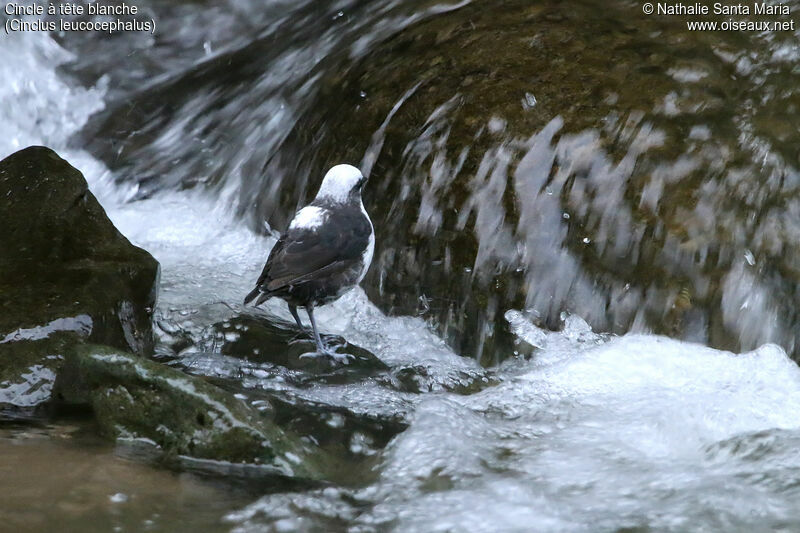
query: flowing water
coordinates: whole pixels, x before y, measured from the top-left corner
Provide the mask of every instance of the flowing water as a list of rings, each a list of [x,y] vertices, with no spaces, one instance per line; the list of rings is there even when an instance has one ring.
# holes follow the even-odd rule
[[[3,34],[0,67],[0,157],[31,144],[47,144],[81,170],[117,227],[163,265],[158,310],[159,356],[183,369],[231,384],[254,405],[270,393],[397,425],[387,434],[353,431],[342,444],[369,467],[324,488],[274,491],[234,475],[172,472],[123,446],[114,448],[92,441],[90,426],[23,420],[0,425],[0,455],[7,471],[0,479],[0,528],[47,530],[53,523],[88,530],[576,531],[799,530],[800,371],[792,359],[800,353],[800,195],[798,32],[688,32],[682,19],[645,17],[636,3],[486,1],[273,2],[139,3],[157,22],[157,34]],[[372,352],[394,369],[415,369],[413,390],[377,379],[298,386],[291,375],[222,353],[208,327],[242,312],[238,304],[251,287],[278,230],[313,193],[325,168],[339,161],[358,163],[371,175],[364,198],[378,232],[375,262],[362,287],[319,311],[320,327]],[[291,322],[284,304],[272,300],[266,311]],[[332,414],[328,421],[332,433],[344,422]]]

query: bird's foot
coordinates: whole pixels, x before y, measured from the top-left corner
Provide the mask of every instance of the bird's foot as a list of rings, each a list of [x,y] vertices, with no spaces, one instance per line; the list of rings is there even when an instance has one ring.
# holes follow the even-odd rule
[[[336,363],[345,364],[349,364],[350,360],[351,359],[355,360],[355,356],[351,354],[347,353],[340,353],[333,351],[328,351],[326,354],[327,356],[332,358]]]
[[[332,349],[326,346],[316,349],[318,351],[302,354],[298,357],[304,358],[330,357],[334,362],[342,364],[348,364],[351,358],[355,359],[354,355],[347,353],[339,353]]]

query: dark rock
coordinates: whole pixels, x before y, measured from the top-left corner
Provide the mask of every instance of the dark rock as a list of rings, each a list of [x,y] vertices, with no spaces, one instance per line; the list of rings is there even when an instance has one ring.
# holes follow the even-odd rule
[[[300,331],[293,325],[286,324],[277,318],[253,315],[239,315],[229,320],[215,324],[204,332],[204,346],[212,351],[261,363],[270,363],[295,370],[301,370],[313,375],[324,374],[332,378],[334,374],[346,375],[350,378],[367,376],[389,368],[384,363],[369,351],[349,343],[337,336],[323,335],[330,348],[340,354],[349,354],[353,356],[345,363],[337,362],[328,357],[311,356],[316,350],[315,344],[309,333]]]
[[[316,347],[309,331],[299,331],[296,325],[271,314],[248,310],[245,314],[224,304],[207,304],[197,308],[168,311],[161,310],[156,322],[162,355],[168,357],[176,356],[180,359],[182,353],[199,353],[220,354],[258,364],[274,365],[292,371],[295,376],[305,376],[308,380],[332,383],[352,382],[388,370],[388,366],[368,350],[352,344],[339,336],[322,334],[323,339],[335,353],[351,355],[346,362],[338,362],[329,357],[315,356]]]
[[[324,477],[327,464],[323,453],[300,441],[298,437],[284,431],[241,400],[198,377],[190,376],[170,367],[108,347],[81,344],[71,350],[57,378],[54,390],[55,398],[67,405],[90,405],[103,434],[111,438],[147,439],[155,443],[169,455],[185,455],[198,458],[236,462],[252,462],[274,467],[276,474],[292,477],[319,479]]]
[[[350,442],[356,433],[366,434],[375,448],[384,448],[394,436],[408,429],[408,423],[400,412],[390,416],[383,416],[373,413],[356,413],[344,407],[334,406],[295,397],[282,397],[272,396],[269,401],[273,409],[275,422],[292,429],[298,433],[311,435],[323,446]]]
[[[0,161],[0,196],[4,205],[0,211],[0,249],[5,251],[0,257],[0,404],[32,406],[46,400],[53,376],[68,345],[83,341],[99,342],[141,354],[151,353],[153,349],[151,314],[155,302],[159,268],[157,262],[145,251],[132,245],[114,226],[90,191],[82,175],[49,148],[31,146]]]
[[[36,407],[49,400],[56,374],[62,363],[64,351],[82,339],[78,334],[61,331],[44,339],[34,340],[21,340],[9,343],[1,348],[2,364],[0,368],[0,407],[11,407],[24,410]]]
[[[365,482],[374,477],[376,462],[380,457],[379,453],[393,437],[407,429],[408,423],[400,413],[390,416],[384,416],[371,413],[357,413],[347,408],[329,405],[295,397],[280,398],[273,394],[269,400],[273,411],[274,421],[282,427],[309,438],[322,449],[339,458],[347,470],[341,474],[341,479],[346,479],[348,483],[358,483]]]

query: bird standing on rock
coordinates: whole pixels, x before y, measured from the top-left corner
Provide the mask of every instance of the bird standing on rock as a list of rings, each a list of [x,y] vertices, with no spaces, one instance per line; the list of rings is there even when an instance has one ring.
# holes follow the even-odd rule
[[[373,226],[361,200],[361,191],[366,179],[356,167],[342,163],[331,168],[324,177],[318,193],[312,202],[298,211],[271,251],[255,288],[244,298],[244,305],[255,299],[255,307],[272,297],[279,297],[286,301],[290,311],[301,330],[304,329],[297,312],[297,307],[304,307],[309,317],[318,353],[342,360],[348,357],[327,350],[320,337],[313,313],[315,307],[334,301],[361,282],[371,263],[375,242]]]

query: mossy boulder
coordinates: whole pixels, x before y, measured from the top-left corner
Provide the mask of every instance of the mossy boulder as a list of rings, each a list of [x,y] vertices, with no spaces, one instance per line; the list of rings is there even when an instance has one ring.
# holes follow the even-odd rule
[[[250,462],[274,467],[277,474],[307,479],[322,479],[325,462],[319,451],[278,427],[262,414],[233,395],[199,378],[185,374],[178,370],[110,347],[94,345],[79,345],[71,349],[56,380],[54,396],[65,404],[90,406],[102,433],[109,438],[146,439],[155,443],[168,454],[234,462]]]
[[[115,227],[91,192],[81,173],[51,150],[44,147],[29,147],[0,161],[0,197],[3,203],[0,212],[0,291],[0,404],[31,406],[46,401],[50,380],[28,379],[32,375],[53,376],[67,347],[82,341],[98,342],[141,354],[152,353],[154,343],[151,323],[160,266],[149,253],[131,244]],[[2,393],[21,384],[39,393],[19,400]],[[35,372],[46,367],[49,372]]]

